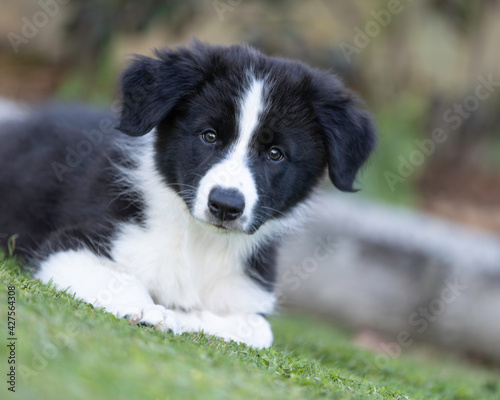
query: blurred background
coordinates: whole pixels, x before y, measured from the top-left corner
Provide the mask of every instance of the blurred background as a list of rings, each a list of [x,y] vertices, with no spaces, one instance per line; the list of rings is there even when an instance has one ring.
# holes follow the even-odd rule
[[[305,232],[290,235],[281,255],[278,294],[282,308],[316,314],[352,330],[354,341],[379,353],[382,361],[414,348],[413,343],[428,343],[435,349],[451,349],[479,362],[500,362],[500,42],[500,1],[427,0],[341,1],[315,0],[209,0],[205,1],[113,0],[1,0],[0,5],[0,97],[33,103],[54,99],[65,102],[87,102],[110,108],[115,98],[117,78],[132,53],[151,55],[151,48],[187,44],[194,37],[214,44],[249,43],[268,54],[303,60],[311,65],[333,71],[365,100],[367,108],[373,113],[380,137],[378,149],[360,177],[358,194],[341,195],[326,183],[323,198]]]

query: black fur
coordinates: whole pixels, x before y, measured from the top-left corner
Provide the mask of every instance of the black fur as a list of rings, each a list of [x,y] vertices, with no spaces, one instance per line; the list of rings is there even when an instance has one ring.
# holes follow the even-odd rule
[[[329,175],[334,185],[341,191],[354,192],[353,184],[358,171],[368,158],[375,146],[376,140],[374,128],[368,113],[359,108],[359,102],[353,94],[344,88],[334,76],[318,72],[313,75],[313,84],[316,94],[315,111],[324,133],[325,144],[328,152],[328,159]]]
[[[98,253],[109,256],[109,245],[116,222],[131,220],[141,221],[141,197],[124,183],[118,181],[113,165],[127,166],[131,161],[117,145],[117,139],[123,135],[111,127],[117,123],[113,114],[79,106],[71,107],[52,106],[33,111],[28,120],[1,124],[0,162],[3,166],[0,176],[0,188],[4,194],[0,203],[0,231],[6,235],[0,239],[0,244],[5,248],[8,237],[17,234],[16,251],[18,255],[39,258],[54,251],[86,246]],[[89,154],[80,157],[77,151],[91,148]],[[95,143],[89,140],[89,134],[94,135]]]
[[[258,247],[246,262],[247,272],[250,277],[268,291],[273,291],[276,281],[276,269],[275,267],[277,259],[278,242],[275,240],[271,241]]]
[[[273,107],[262,118],[249,159],[256,179],[260,197],[259,216],[249,233],[254,232],[268,219],[282,215],[307,197],[320,178],[324,169],[328,164],[330,177],[335,186],[343,191],[354,191],[353,184],[357,173],[373,149],[375,142],[374,129],[367,113],[359,109],[355,96],[343,87],[335,76],[310,68],[303,64],[278,58],[271,58],[245,46],[220,47],[208,46],[197,42],[189,49],[156,51],[157,59],[137,58],[123,75],[124,106],[120,129],[128,134],[140,136],[158,124],[157,163],[168,184],[181,195],[191,209],[196,187],[203,174],[224,157],[226,151],[233,142],[237,128],[235,100],[248,82],[242,71],[252,70],[257,77],[272,79],[273,85],[266,98]],[[272,145],[286,149],[287,163],[278,164],[266,160],[266,155]],[[208,128],[216,130],[221,137],[216,146],[207,145],[199,139],[201,133]],[[188,149],[189,156],[178,158]]]
[[[266,56],[247,46],[210,46],[196,42],[189,48],[156,50],[156,58],[137,56],[122,76],[121,86],[123,105],[119,121],[110,113],[79,107],[48,107],[34,112],[27,120],[2,125],[0,156],[0,187],[4,195],[0,205],[0,234],[19,235],[16,248],[20,254],[43,257],[55,251],[83,247],[108,257],[117,223],[127,221],[143,222],[143,200],[140,194],[120,179],[120,166],[133,167],[133,157],[119,145],[121,141],[134,141],[124,135],[142,136],[156,127],[155,162],[167,185],[177,192],[191,212],[198,184],[206,172],[226,155],[238,132],[237,100],[249,85],[248,70],[256,77],[272,83],[265,94],[267,103],[248,153],[248,163],[255,178],[259,199],[256,209],[256,217],[247,233],[252,234],[268,220],[281,217],[307,198],[327,168],[332,182],[339,190],[352,191],[356,175],[375,145],[375,133],[367,113],[359,109],[355,96],[344,88],[335,76],[309,67],[301,63]],[[248,273],[270,291],[274,285],[276,246],[274,242],[259,248],[247,260]],[[92,150],[68,168],[68,161],[83,141],[90,142]],[[199,139],[207,129],[216,130],[219,140],[213,145]],[[270,160],[267,155],[272,146],[283,150],[285,158],[278,162]],[[0,237],[0,245],[5,246],[7,237]],[[101,121],[108,121],[104,130]]]

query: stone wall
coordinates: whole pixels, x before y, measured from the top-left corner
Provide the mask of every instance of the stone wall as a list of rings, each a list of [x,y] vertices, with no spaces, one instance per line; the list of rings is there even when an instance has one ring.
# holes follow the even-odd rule
[[[315,217],[306,227],[304,231],[289,238],[281,250],[278,290],[280,301],[283,307],[321,314],[350,327],[374,330],[401,342],[401,348],[416,341],[425,341],[453,348],[481,353],[500,361],[500,238],[414,212],[370,203],[343,196],[329,194],[322,198]]]

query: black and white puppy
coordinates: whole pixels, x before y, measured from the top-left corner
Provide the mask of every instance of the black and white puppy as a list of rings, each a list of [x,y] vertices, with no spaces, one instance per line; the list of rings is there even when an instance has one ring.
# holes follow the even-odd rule
[[[16,251],[25,258],[39,279],[75,293],[77,297],[136,323],[147,324],[176,333],[201,331],[261,348],[272,345],[272,332],[263,315],[271,313],[275,304],[273,289],[277,240],[283,232],[302,218],[303,212],[326,171],[334,185],[342,191],[353,191],[354,178],[374,147],[375,135],[368,114],[358,108],[357,100],[334,75],[307,67],[303,63],[267,56],[248,46],[211,46],[195,41],[190,47],[156,50],[156,58],[137,56],[123,74],[121,82],[123,100],[119,119],[111,113],[80,107],[49,106],[28,110],[18,109],[6,103],[0,104],[0,186],[2,190],[0,225],[3,247],[8,236],[16,235]]]

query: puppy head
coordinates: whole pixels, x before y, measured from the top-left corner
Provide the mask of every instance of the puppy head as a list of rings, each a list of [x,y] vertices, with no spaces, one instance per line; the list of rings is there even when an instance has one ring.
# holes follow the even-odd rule
[[[308,197],[327,168],[333,184],[342,191],[352,191],[356,174],[373,149],[375,136],[369,116],[357,106],[355,97],[332,75],[312,69],[300,63],[266,56],[249,47],[241,46],[219,47],[195,43],[189,48],[156,51],[157,58],[138,57],[125,72],[122,79],[123,105],[119,129],[132,136],[143,135],[155,128],[155,152],[157,168],[165,178],[165,183],[181,197],[194,218],[221,229],[253,233],[267,221],[284,217],[286,213]]]

